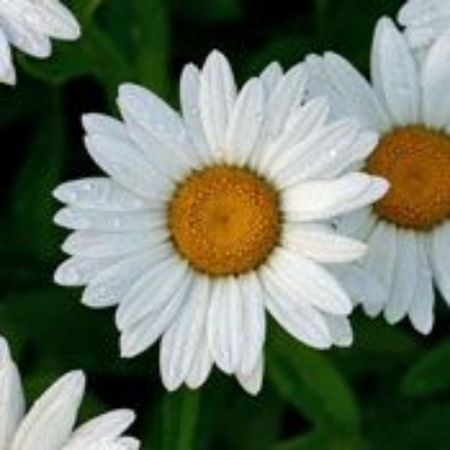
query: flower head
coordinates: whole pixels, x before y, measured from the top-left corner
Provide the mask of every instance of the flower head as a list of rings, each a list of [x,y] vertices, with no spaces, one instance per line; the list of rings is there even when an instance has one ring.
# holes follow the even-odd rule
[[[419,62],[406,40],[391,20],[384,18],[377,23],[372,54],[372,84],[368,83],[349,63],[337,55],[330,53],[321,58],[316,56],[308,58],[308,68],[318,82],[310,85],[311,92],[325,94],[331,101],[334,117],[357,117],[366,124],[367,129],[379,133],[380,141],[360,164],[366,172],[384,177],[390,182],[391,188],[385,197],[373,206],[342,218],[339,224],[340,231],[368,242],[369,249],[363,265],[385,285],[375,296],[363,288],[363,303],[368,314],[375,315],[383,311],[389,323],[395,323],[408,316],[416,329],[423,333],[431,332],[434,318],[434,304],[433,281],[446,301],[450,303],[450,103],[445,94],[450,84],[450,33],[445,33],[429,49]]]
[[[51,38],[66,40],[76,40],[80,35],[80,26],[70,11],[58,0],[0,0],[0,82],[11,84],[16,84],[16,74],[12,58],[11,45],[31,56],[38,58],[46,58],[50,56],[52,51]]]
[[[19,372],[16,365],[12,359],[8,345],[4,339],[0,337],[0,429],[0,450],[34,450],[38,449],[55,450],[139,450],[139,441],[129,437],[121,437],[134,420],[134,414],[127,410],[118,410],[99,417],[92,420],[73,431],[79,407],[83,397],[85,385],[85,378],[82,372],[77,371],[68,373],[51,386],[34,404],[25,416],[25,402]]]
[[[90,155],[109,176],[66,183],[54,190],[56,198],[68,205],[54,218],[58,224],[74,230],[62,248],[73,256],[56,271],[56,282],[65,285],[86,285],[82,302],[95,308],[117,305],[116,323],[121,333],[121,355],[132,358],[161,339],[160,363],[163,381],[168,389],[176,389],[183,383],[196,388],[205,381],[214,363],[227,374],[235,374],[243,386],[253,394],[260,389],[263,371],[263,350],[266,326],[265,309],[290,333],[313,348],[326,349],[333,344],[348,345],[352,338],[347,316],[353,308],[346,293],[322,263],[344,263],[362,257],[366,246],[338,235],[325,222],[332,217],[373,203],[387,191],[387,183],[380,178],[357,172],[341,175],[359,154],[366,155],[376,142],[375,133],[363,132],[357,120],[328,121],[328,104],[322,99],[304,102],[306,75],[301,65],[284,74],[277,64],[270,65],[260,77],[251,79],[238,92],[229,63],[217,50],[208,57],[202,70],[191,64],[186,67],[181,78],[181,115],[143,87],[127,84],[120,87],[118,103],[124,121],[100,115],[86,115],[83,120],[87,134],[85,142]]]

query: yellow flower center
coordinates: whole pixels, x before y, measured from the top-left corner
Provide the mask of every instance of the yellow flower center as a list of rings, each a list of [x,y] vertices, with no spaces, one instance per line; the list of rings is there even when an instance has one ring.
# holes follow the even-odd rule
[[[450,216],[450,136],[444,133],[427,129],[422,126],[410,126],[397,129],[388,134],[382,139],[369,160],[367,168],[368,172],[386,178],[391,184],[391,188],[385,197],[375,205],[375,211],[380,217],[401,227],[410,228],[418,230],[427,230],[438,224]]]
[[[255,269],[263,263],[277,244],[279,239],[281,223],[278,195],[266,181],[248,170],[229,166],[211,166],[190,175],[179,187],[169,204],[168,213],[168,223],[174,244],[182,256],[197,270],[215,276],[221,276],[244,273]]]

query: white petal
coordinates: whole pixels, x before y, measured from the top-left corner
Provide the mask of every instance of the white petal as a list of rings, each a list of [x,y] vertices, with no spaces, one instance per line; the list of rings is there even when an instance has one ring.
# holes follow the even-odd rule
[[[12,439],[23,417],[25,408],[25,402],[19,372],[14,362],[11,358],[10,351],[6,340],[0,337],[0,450],[9,450]]]
[[[150,162],[158,167],[167,174],[175,177],[183,170],[189,169],[189,161],[193,159],[188,156],[193,156],[191,143],[180,115],[149,90],[137,85],[127,83],[120,85],[118,103],[130,134]]]
[[[31,6],[24,12],[27,22],[33,27],[46,33],[48,36],[63,40],[75,40],[79,38],[81,34],[80,26],[73,15],[63,4],[58,1],[50,0],[39,1],[41,2],[29,2]]]
[[[416,288],[409,312],[409,317],[416,330],[423,334],[429,334],[432,329],[434,321],[434,293],[432,281],[432,274],[430,261],[428,260],[427,240],[419,237],[418,242],[418,252],[417,256],[418,262],[418,267]]]
[[[378,279],[382,284],[387,296],[389,296],[392,284],[395,267],[397,244],[397,231],[395,227],[381,221],[376,227],[369,239],[367,256],[364,262],[364,267]],[[381,297],[377,298],[378,306],[375,302],[364,303],[365,309],[369,308],[375,316],[379,313],[388,299]]]
[[[85,379],[82,372],[71,372],[60,379],[54,384],[36,401],[31,410],[24,419],[19,428],[12,444],[11,450],[59,450],[68,439],[75,423],[79,407],[83,396],[85,384]]]
[[[361,303],[370,310],[376,311],[375,315],[379,313],[382,307],[383,302],[387,297],[388,293],[386,289],[377,277],[370,271],[356,264],[347,264],[343,265],[334,265],[329,268],[349,294],[354,305]]]
[[[388,322],[392,324],[396,323],[402,319],[408,312],[416,290],[418,271],[417,239],[415,231],[398,230],[395,266],[391,288],[391,293],[389,301],[385,309],[385,316]]]
[[[336,219],[336,227],[339,232],[348,236],[361,240],[366,241],[376,225],[377,219],[371,207],[366,207],[345,215]]]
[[[103,271],[93,278],[85,290],[82,297],[82,303],[93,308],[103,308],[113,306],[120,303],[134,283],[148,270],[163,259],[167,259],[172,253],[172,249],[170,244],[162,244],[146,251],[122,259],[116,264]]]
[[[295,297],[304,302],[312,305],[322,311],[338,315],[345,315],[350,313],[352,309],[352,305],[347,295],[334,277],[325,268],[296,252],[281,248],[275,251],[268,263],[272,272],[283,286],[286,293],[290,293],[292,297]]]
[[[314,348],[323,349],[329,348],[332,344],[332,339],[324,317],[312,307],[298,298],[294,298],[286,292],[277,277],[270,272],[266,267],[261,270],[261,280],[267,292],[268,297],[266,305],[269,311],[278,323],[289,333],[297,339],[306,344]]]
[[[151,229],[164,227],[166,224],[166,213],[163,209],[159,210],[133,211],[110,212],[89,210],[85,210],[73,207],[69,207],[59,210],[54,218],[54,222],[60,226],[70,229],[79,230],[92,230],[108,232],[142,231]]]
[[[236,88],[233,74],[230,66],[226,58],[219,51],[214,51],[208,56],[201,74],[200,87],[200,111],[204,129],[212,154],[217,158],[223,157],[223,147],[225,143],[225,137],[236,96]]]
[[[73,446],[80,445],[89,445],[98,440],[113,441],[125,432],[135,420],[135,414],[129,410],[117,410],[102,415],[91,420],[76,430],[73,434],[68,444]]]
[[[266,96],[269,96],[270,94],[275,88],[278,83],[282,78],[283,74],[283,70],[281,66],[278,62],[272,62],[264,69],[259,78],[260,78],[263,85]]]
[[[361,258],[366,252],[366,245],[358,241],[339,235],[330,228],[315,226],[309,226],[296,224],[292,225],[286,224],[284,234],[283,240],[289,248],[302,254],[307,257],[322,263],[341,263],[353,261]]]
[[[226,159],[228,163],[242,165],[246,164],[250,155],[253,150],[258,138],[262,124],[264,115],[263,106],[264,97],[262,84],[258,79],[254,78],[249,81],[242,89],[231,112],[228,126],[225,138],[225,147]]]
[[[179,281],[174,292],[172,292],[172,296],[161,309],[149,314],[133,324],[131,327],[122,332],[120,340],[121,353],[122,357],[129,358],[133,357],[141,353],[154,344],[154,343],[167,329],[176,316],[181,306],[186,300],[190,294],[190,288],[192,280],[192,272],[188,272],[184,278]]]
[[[180,100],[183,117],[192,141],[197,151],[198,159],[206,163],[210,162],[211,152],[205,134],[201,117],[200,108],[200,71],[195,65],[189,64],[183,70],[180,82]]]
[[[336,316],[329,314],[324,314],[324,316],[334,344],[340,347],[350,347],[353,342],[353,333],[350,322],[346,317]]]
[[[168,237],[167,230],[161,229],[150,230],[138,232],[118,233],[108,233],[96,231],[77,231],[73,233],[67,238],[62,247],[63,251],[71,255],[98,258],[110,257],[128,255],[137,251],[145,250],[157,244],[164,242]]]
[[[450,59],[450,32],[443,35],[431,48],[426,57],[422,71],[423,101],[423,107],[425,123],[432,128],[439,129],[447,127],[450,122],[450,101],[447,96],[442,94],[448,87],[450,83],[450,65],[448,62]]]
[[[378,23],[375,34],[372,52],[372,78],[375,89],[381,99],[383,99],[392,117],[394,124],[400,126],[417,123],[419,118],[420,98],[420,90],[417,66],[411,51],[404,37],[397,29],[393,22],[387,18],[382,18]]]
[[[439,290],[448,304],[450,304],[450,269],[449,265],[450,257],[450,223],[447,222],[433,232],[431,247],[431,258],[434,277]]]
[[[305,221],[329,219],[362,207],[372,203],[379,199],[387,192],[388,184],[385,180],[362,173],[350,173],[350,174],[331,180],[319,180],[302,183],[284,192],[282,198],[282,208],[286,215],[288,221]]]
[[[53,193],[54,197],[61,202],[74,206],[81,209],[88,209],[96,211],[136,211],[146,209],[147,207],[146,201],[141,197],[134,195],[131,191],[127,190],[112,180],[107,178],[87,178],[62,184],[55,189]]]
[[[134,144],[108,136],[98,135],[88,135],[85,139],[85,144],[89,153],[96,163],[109,175],[118,182],[136,194],[146,198],[167,199],[173,187],[168,178],[167,178],[153,167]]]
[[[122,258],[118,257],[98,258],[90,258],[75,256],[70,258],[60,265],[55,272],[54,279],[55,283],[64,286],[82,286],[87,284],[100,273],[117,263]]]
[[[245,337],[243,327],[243,299],[236,280],[232,277],[215,280],[212,286],[211,301],[207,327],[210,350],[216,364],[225,372],[230,374],[237,370],[241,364],[242,358],[243,341]]]
[[[12,55],[10,45],[7,37],[2,29],[0,27],[0,81],[7,84],[12,85],[16,84],[16,74],[14,66],[12,59]]]
[[[190,276],[191,272],[186,263],[175,256],[170,255],[167,259],[160,260],[149,267],[143,276],[136,281],[121,302],[116,312],[116,323],[119,329],[123,330],[127,329],[147,315],[154,313],[162,309],[170,302],[178,288],[178,284]]]
[[[250,394],[255,396],[259,393],[262,387],[263,382],[264,366],[264,360],[262,354],[261,354],[254,369],[250,374],[246,374],[238,373],[237,378],[242,387]]]
[[[28,23],[26,16],[29,11],[30,6],[23,2],[8,2],[8,5],[0,5],[2,11],[0,11],[0,25],[2,29],[7,36],[8,40],[16,47],[28,54],[37,58],[46,58],[50,56],[51,52],[51,44],[49,38],[44,31]],[[5,7],[8,10],[4,11]]]
[[[110,136],[126,141],[130,138],[129,137],[125,125],[120,121],[110,116],[102,114],[93,113],[89,113],[82,116],[82,124],[84,129],[87,134],[97,134],[106,136]]]
[[[189,388],[193,389],[197,389],[203,385],[208,377],[211,371],[213,366],[213,362],[212,357],[210,353],[208,343],[206,339],[201,341],[199,348],[198,348],[193,362],[188,375],[186,379],[186,384]]]
[[[252,373],[262,352],[266,334],[265,301],[265,294],[258,278],[254,273],[250,273],[242,276],[238,279],[238,284],[241,294],[242,306],[243,332],[244,336],[243,340],[242,357],[239,373],[243,375],[247,375]]]
[[[181,307],[178,315],[165,333],[162,338],[160,349],[160,364],[162,380],[166,388],[170,391],[177,390],[186,379],[198,355],[199,350],[207,340],[206,327],[207,315],[210,302],[210,289],[208,276],[207,278],[196,274],[191,291],[183,306]]]

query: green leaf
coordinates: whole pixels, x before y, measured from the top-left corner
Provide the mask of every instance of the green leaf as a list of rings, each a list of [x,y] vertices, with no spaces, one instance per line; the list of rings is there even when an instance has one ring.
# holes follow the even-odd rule
[[[268,366],[270,378],[282,397],[311,419],[315,423],[328,429],[332,429],[339,433],[353,433],[359,430],[360,423],[359,410],[353,392],[340,373],[323,352],[314,351],[291,339],[284,333],[278,332],[274,337],[269,348],[269,355]]]
[[[409,371],[403,381],[402,386],[403,392],[409,395],[419,397],[427,396],[444,391],[450,391],[450,341],[446,340],[426,353]]]
[[[180,13],[183,17],[187,17],[193,20],[204,22],[225,22],[238,20],[242,17],[244,12],[241,1],[237,0],[214,0],[214,7],[209,6],[211,5],[210,0],[191,0],[187,2],[180,0],[177,5]]]
[[[157,447],[161,450],[198,450],[197,439],[197,435],[199,418],[200,398],[200,391],[190,391],[184,388],[174,393],[169,393],[165,394],[162,401],[159,419],[159,426],[156,433],[158,442]]]

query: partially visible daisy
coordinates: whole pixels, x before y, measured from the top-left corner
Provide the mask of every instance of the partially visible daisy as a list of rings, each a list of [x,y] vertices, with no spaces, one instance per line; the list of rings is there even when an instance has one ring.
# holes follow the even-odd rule
[[[362,257],[366,246],[338,235],[324,223],[331,217],[371,204],[388,190],[385,180],[357,172],[341,175],[357,156],[365,156],[377,141],[373,132],[362,132],[358,121],[346,120],[328,123],[328,105],[322,98],[304,103],[305,69],[300,65],[283,74],[278,64],[271,65],[260,77],[249,80],[238,92],[231,69],[224,56],[215,51],[208,57],[202,71],[190,63],[181,76],[181,116],[152,93],[139,86],[128,84],[120,86],[118,104],[124,121],[93,114],[83,116],[88,153],[109,176],[66,183],[55,190],[55,197],[68,205],[54,218],[59,225],[76,230],[62,246],[72,257],[56,271],[56,283],[73,286],[87,285],[81,301],[94,309],[117,305],[116,323],[121,333],[121,350],[123,357],[135,357],[161,338],[160,365],[164,384],[170,391],[185,383],[193,389],[204,383],[214,363],[226,373],[236,375],[243,387],[253,394],[260,389],[263,372],[263,348],[266,330],[265,308],[292,336],[313,347],[324,350],[333,344],[349,345],[353,337],[347,317],[352,308],[348,296],[322,263],[344,263]]]
[[[311,94],[325,94],[332,104],[334,117],[355,117],[362,121],[369,130],[379,133],[381,140],[362,165],[366,172],[386,178],[392,184],[388,194],[373,206],[341,219],[339,231],[368,242],[369,249],[363,266],[376,275],[386,288],[375,295],[371,292],[363,301],[366,311],[373,316],[383,311],[389,323],[397,323],[407,315],[417,330],[425,334],[431,331],[434,319],[434,303],[433,280],[445,300],[450,303],[450,104],[447,93],[450,85],[450,34],[443,35],[428,51],[423,62],[418,63],[405,38],[390,19],[384,18],[377,23],[372,54],[372,86],[349,63],[336,54],[328,53],[322,58],[313,55],[306,61],[313,81],[310,86]]]
[[[77,21],[70,11],[58,0],[0,0],[0,82],[12,85],[16,83],[16,74],[12,56],[11,45],[31,56],[38,58],[46,58],[50,56],[52,51],[51,38],[66,40],[76,40],[80,35],[80,27]]]
[[[411,46],[415,49],[420,50],[426,49],[440,37],[445,31],[450,30],[450,0],[408,0],[399,11],[398,20],[405,28],[405,33]]]
[[[135,438],[121,436],[134,421],[134,413],[128,410],[119,410],[108,413],[92,420],[73,431],[79,407],[83,398],[85,386],[85,378],[82,372],[77,371],[69,373],[62,377],[55,383],[34,403],[29,412],[25,415],[25,401],[19,372],[15,363],[11,357],[8,345],[4,339],[0,337],[0,450],[34,450],[38,449],[53,450],[139,450],[140,444]]]

